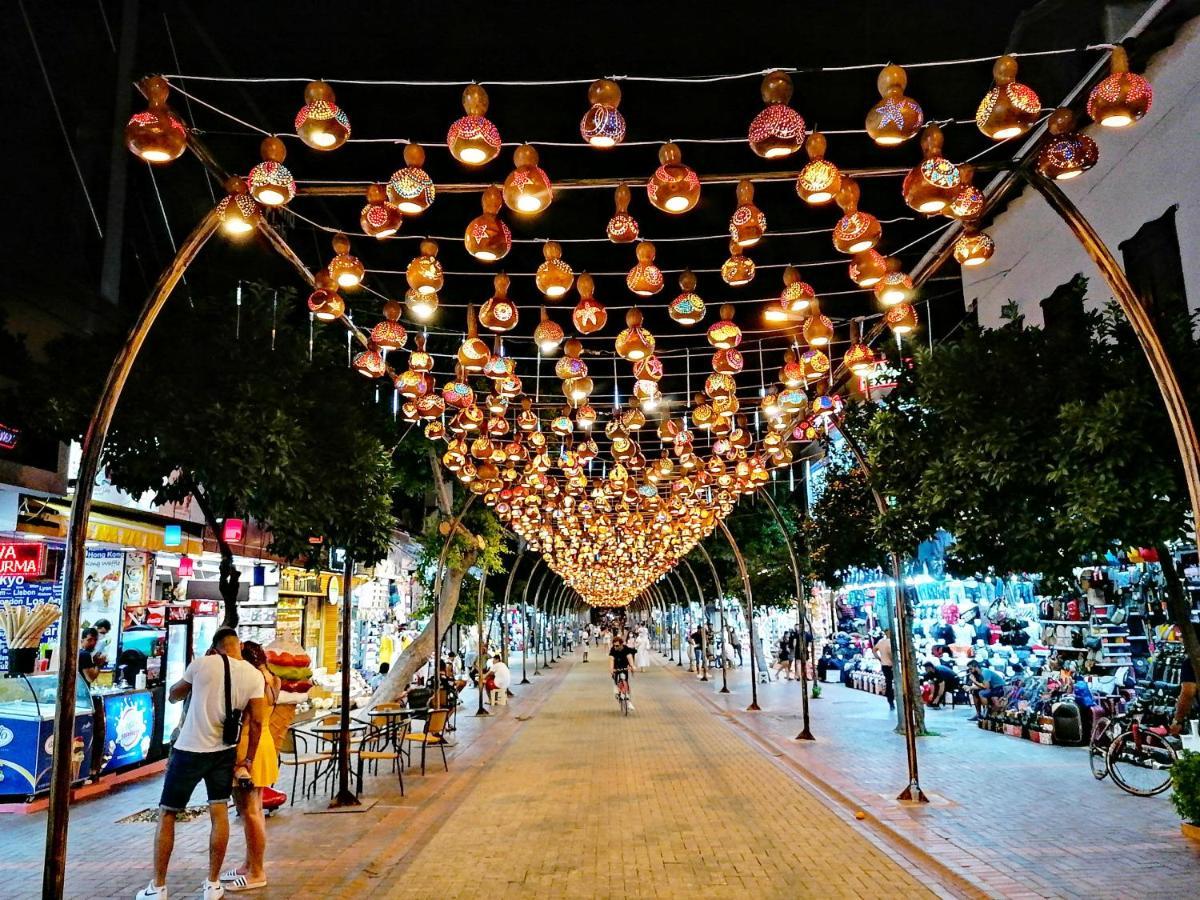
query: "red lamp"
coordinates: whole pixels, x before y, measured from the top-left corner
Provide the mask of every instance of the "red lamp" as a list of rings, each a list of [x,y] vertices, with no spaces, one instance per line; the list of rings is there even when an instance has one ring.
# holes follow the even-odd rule
[[[244,520],[237,518],[228,518],[224,521],[222,530],[223,538],[226,542],[239,542],[243,539],[244,531]]]
[[[183,578],[192,576],[194,572],[194,561],[186,555],[182,555],[179,561],[178,568],[178,577]]]

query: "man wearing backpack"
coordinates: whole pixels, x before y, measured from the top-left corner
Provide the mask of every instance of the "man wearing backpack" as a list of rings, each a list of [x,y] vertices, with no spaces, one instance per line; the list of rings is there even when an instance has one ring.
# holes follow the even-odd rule
[[[172,749],[164,779],[155,838],[154,876],[148,886],[137,894],[137,900],[167,900],[167,872],[173,848],[176,816],[186,807],[193,791],[201,781],[205,782],[210,814],[209,874],[202,886],[202,900],[220,900],[224,895],[220,875],[229,836],[228,807],[235,777],[249,778],[250,765],[255,756],[266,715],[264,677],[241,657],[241,643],[234,628],[222,627],[215,633],[209,654],[194,659],[178,682],[170,688],[168,699],[175,704],[190,696],[189,707]],[[248,731],[249,742],[244,759],[236,759],[242,722]]]

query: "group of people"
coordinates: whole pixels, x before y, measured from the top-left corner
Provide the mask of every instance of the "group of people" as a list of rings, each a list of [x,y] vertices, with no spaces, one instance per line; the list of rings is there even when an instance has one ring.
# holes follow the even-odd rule
[[[733,667],[732,655],[736,654],[738,667],[743,666],[743,650],[741,641],[732,625],[726,627],[724,641],[719,641],[710,622],[695,627],[688,636],[688,642],[695,671],[701,673],[701,677],[710,668]]]

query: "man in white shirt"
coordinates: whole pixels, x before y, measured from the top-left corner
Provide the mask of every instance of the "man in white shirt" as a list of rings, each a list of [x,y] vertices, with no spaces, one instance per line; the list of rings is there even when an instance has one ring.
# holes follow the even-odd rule
[[[885,630],[873,645],[873,651],[880,663],[885,682],[885,695],[891,710],[895,710],[894,671],[894,664],[893,649],[889,633]]]
[[[194,659],[178,682],[171,686],[168,697],[173,704],[191,696],[190,704],[171,752],[163,784],[155,841],[154,878],[137,896],[138,900],[167,900],[167,872],[173,847],[177,812],[185,809],[194,789],[203,781],[206,785],[210,815],[209,873],[202,887],[204,900],[220,900],[225,893],[219,879],[229,836],[228,807],[235,776],[248,777],[250,765],[256,753],[265,717],[265,684],[262,675],[241,657],[241,644],[234,629],[223,627],[215,633],[210,654]],[[229,742],[224,734],[227,711],[242,711],[242,725],[248,732],[249,745],[244,759],[236,759],[238,740],[236,733]],[[226,670],[229,678],[229,696],[226,700]]]
[[[493,658],[492,664],[486,676],[491,678],[495,686],[492,698],[493,705],[507,705],[507,691],[511,683],[511,673],[509,668],[502,660],[501,656],[497,654]]]

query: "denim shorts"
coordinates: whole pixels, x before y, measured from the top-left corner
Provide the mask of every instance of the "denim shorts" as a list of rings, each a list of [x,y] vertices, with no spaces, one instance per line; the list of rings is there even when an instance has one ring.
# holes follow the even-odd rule
[[[237,747],[214,752],[194,752],[178,749],[172,749],[166,770],[160,804],[163,809],[177,812],[185,809],[194,790],[202,780],[205,784],[209,803],[226,802],[231,798],[234,766]]]

